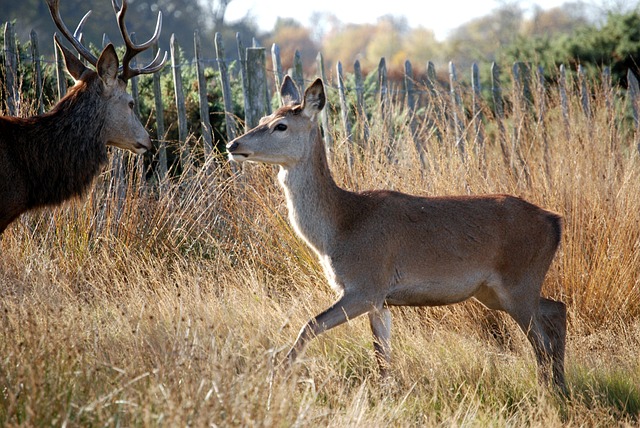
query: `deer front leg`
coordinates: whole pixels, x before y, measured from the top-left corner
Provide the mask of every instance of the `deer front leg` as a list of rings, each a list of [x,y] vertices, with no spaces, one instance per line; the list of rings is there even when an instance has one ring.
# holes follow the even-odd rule
[[[391,361],[391,324],[392,322],[390,310],[384,306],[382,308],[370,311],[368,314],[371,328],[374,338],[374,348],[376,357],[379,367],[380,374],[382,378],[388,378]]]
[[[286,359],[289,365],[293,363],[299,354],[303,352],[309,341],[320,334],[349,320],[357,317],[372,310],[375,306],[370,302],[357,295],[345,295],[328,309],[307,322],[300,332],[294,344],[288,353]]]

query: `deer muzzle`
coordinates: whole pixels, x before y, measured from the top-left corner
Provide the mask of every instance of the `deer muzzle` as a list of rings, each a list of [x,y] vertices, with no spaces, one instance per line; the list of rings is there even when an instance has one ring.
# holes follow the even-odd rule
[[[236,139],[231,142],[227,145],[227,149],[229,160],[240,162],[247,160],[252,153],[243,149],[240,144],[240,142]]]

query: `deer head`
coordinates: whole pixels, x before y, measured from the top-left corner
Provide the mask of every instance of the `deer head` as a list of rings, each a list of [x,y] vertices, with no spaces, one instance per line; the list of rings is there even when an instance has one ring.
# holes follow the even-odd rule
[[[94,67],[102,83],[102,102],[108,103],[104,126],[106,143],[139,154],[151,148],[151,141],[147,132],[135,114],[133,98],[126,90],[128,80],[142,74],[149,74],[159,71],[164,65],[167,55],[161,56],[160,50],[148,65],[137,68],[131,67],[131,60],[138,54],[148,49],[158,40],[162,23],[162,15],[159,11],[154,34],[147,42],[137,45],[132,42],[124,20],[127,9],[127,1],[124,0],[120,7],[115,0],[111,1],[117,17],[118,25],[127,49],[120,64],[113,45],[109,43],[97,58],[80,42],[80,35],[83,27],[91,13],[91,10],[83,17],[73,33],[65,25],[60,15],[59,0],[46,0],[54,22],[64,36],[84,59]],[[77,84],[86,80],[93,71],[87,67],[68,49],[63,46],[56,34],[54,40],[64,56],[66,68]]]
[[[306,90],[301,101],[298,89],[290,76],[286,76],[280,90],[284,105],[271,115],[262,118],[258,126],[228,144],[229,159],[240,162],[245,161],[270,163],[288,167],[296,164],[311,156],[315,140],[308,138],[313,131],[317,131],[317,115],[324,107],[326,100],[322,79],[316,79]]]

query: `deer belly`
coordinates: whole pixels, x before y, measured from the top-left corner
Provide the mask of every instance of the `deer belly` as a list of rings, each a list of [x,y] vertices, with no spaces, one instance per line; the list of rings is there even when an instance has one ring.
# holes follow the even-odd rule
[[[461,302],[468,299],[473,296],[480,287],[487,281],[487,274],[477,272],[464,275],[449,277],[433,278],[411,281],[402,281],[392,285],[386,297],[386,303],[390,305],[403,306],[437,306],[451,304]]]

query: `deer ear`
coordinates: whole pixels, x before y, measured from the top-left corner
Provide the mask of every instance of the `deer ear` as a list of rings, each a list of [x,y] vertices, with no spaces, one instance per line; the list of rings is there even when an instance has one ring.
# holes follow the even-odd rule
[[[118,58],[114,47],[110,42],[103,50],[97,62],[96,68],[99,76],[107,86],[111,86],[116,83],[119,65]]]
[[[63,45],[62,45],[58,39],[57,34],[54,34],[54,39],[55,43],[58,47],[62,53],[64,58],[66,68],[68,72],[76,81],[80,79],[83,73],[87,71],[88,69],[76,56],[73,52],[68,49]]]
[[[289,75],[286,75],[282,84],[281,89],[281,96],[283,105],[288,106],[298,104],[300,103],[300,95],[299,91],[297,87]]]
[[[325,107],[326,99],[324,87],[322,80],[318,78],[306,89],[302,106],[304,114],[311,118],[312,118]]]

